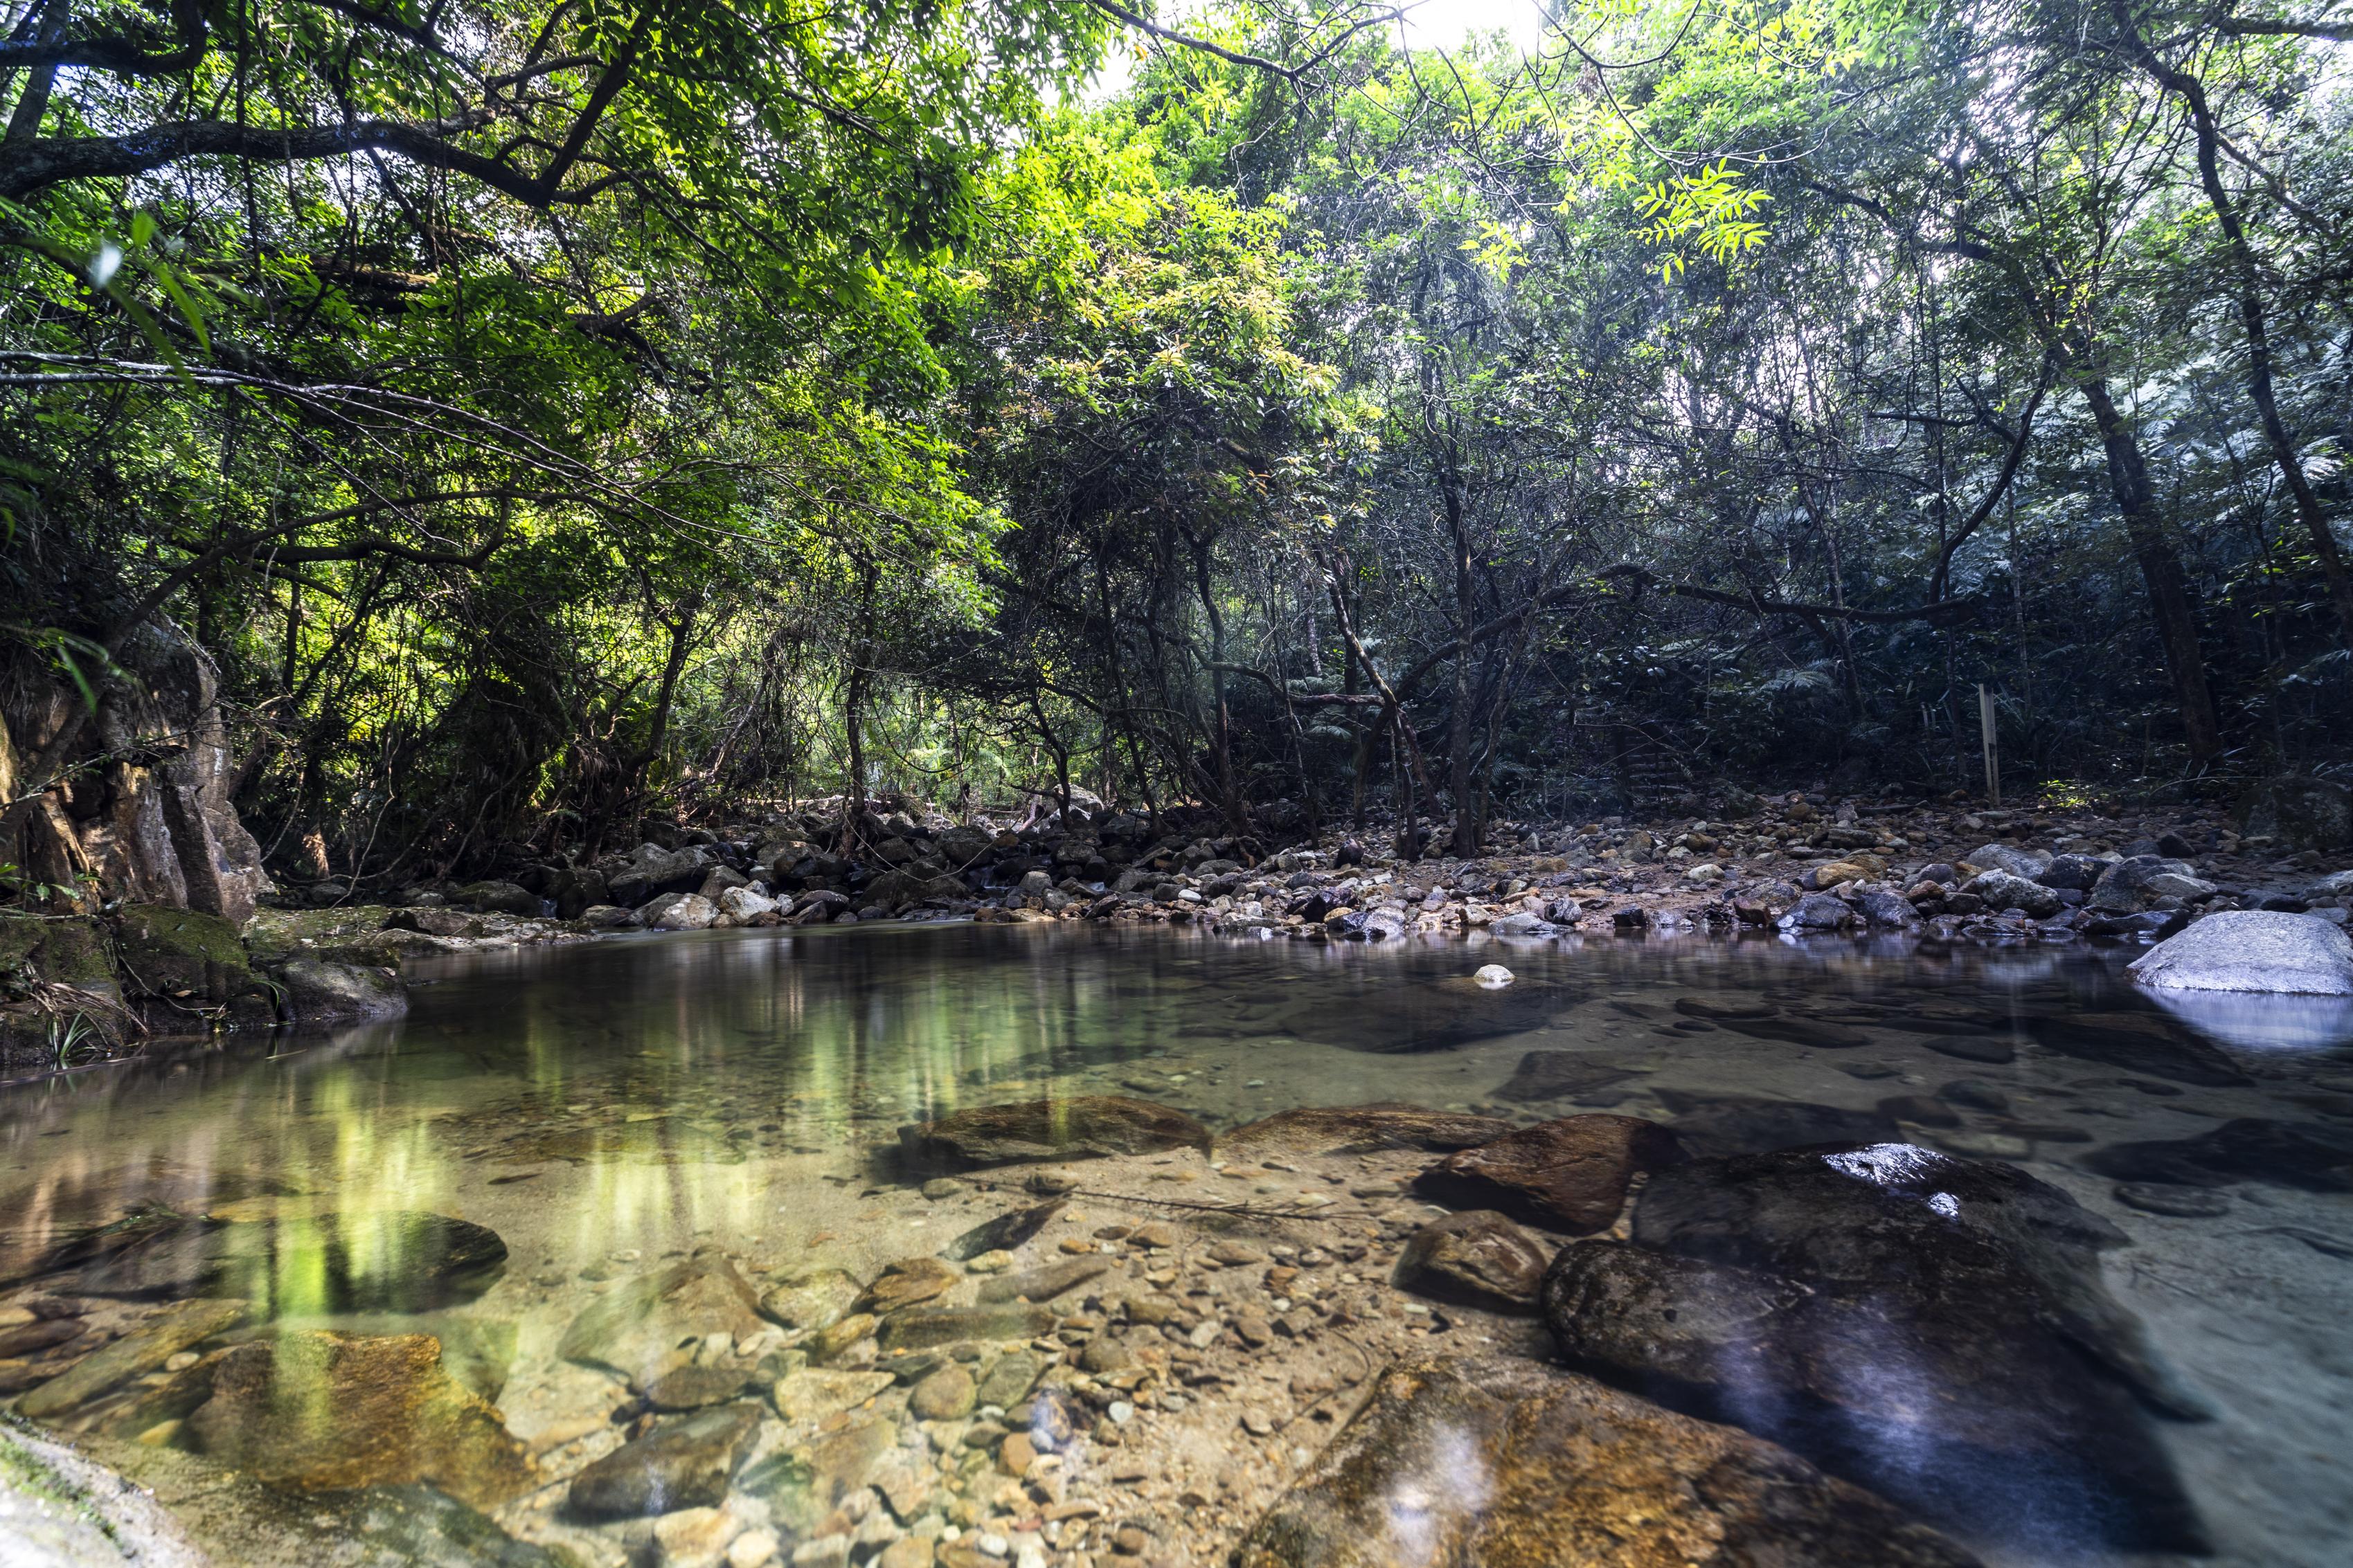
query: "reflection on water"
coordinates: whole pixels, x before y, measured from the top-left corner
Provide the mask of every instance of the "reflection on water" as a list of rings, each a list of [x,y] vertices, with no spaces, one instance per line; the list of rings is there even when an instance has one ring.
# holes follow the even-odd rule
[[[709,932],[475,957],[423,974],[407,1019],[326,1037],[225,1041],[215,1050],[7,1090],[0,1104],[0,1302],[72,1298],[91,1336],[157,1302],[245,1302],[235,1327],[174,1342],[93,1404],[50,1393],[46,1418],[127,1439],[231,1454],[252,1474],[299,1474],[301,1445],[253,1436],[299,1384],[315,1427],[320,1387],[411,1436],[394,1461],[353,1480],[431,1481],[529,1468],[524,1451],[579,1415],[554,1342],[608,1283],[717,1244],[786,1273],[813,1237],[859,1230],[877,1260],[938,1250],[921,1213],[870,1202],[902,1122],[1047,1092],[1122,1093],[1180,1108],[1219,1130],[1291,1107],[1397,1100],[1531,1121],[1602,1108],[1675,1121],[1694,1154],[1728,1154],[1816,1141],[1910,1142],[1968,1157],[2016,1162],[2118,1228],[2099,1270],[2217,1416],[2161,1434],[2226,1563],[2323,1563],[2353,1529],[2353,1497],[2338,1457],[2353,1450],[2353,1073],[2344,1017],[2246,1005],[2176,1019],[2123,983],[2117,960],[2057,952],[1955,955],[1752,943],[1321,946],[1076,929],[962,927]],[[1869,1342],[1868,1314],[1834,1321],[1879,1441],[1904,1444],[1939,1395],[1903,1386],[1906,1357]],[[76,1347],[40,1310],[2,1307],[0,1373],[28,1389]],[[1499,992],[1468,979],[1499,953],[1519,978]],[[441,1341],[438,1367],[414,1366],[414,1332]],[[395,1347],[368,1361],[322,1327]],[[739,1351],[764,1331],[747,1309]]]

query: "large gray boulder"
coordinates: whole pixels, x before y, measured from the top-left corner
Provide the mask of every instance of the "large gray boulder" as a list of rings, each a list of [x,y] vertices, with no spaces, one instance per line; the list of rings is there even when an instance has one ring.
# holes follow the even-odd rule
[[[710,900],[693,893],[667,894],[649,902],[636,911],[647,928],[659,930],[703,930],[712,925],[719,916],[719,908]]]
[[[2231,992],[2260,992],[2353,996],[2353,939],[2334,923],[2307,914],[2238,910],[2211,914],[2160,943],[2128,967],[2141,984],[2160,988]]]
[[[2113,863],[2100,875],[2086,899],[2087,906],[2096,911],[2130,914],[2166,894],[2153,885],[2161,878],[2193,879],[2195,870],[2187,861],[2154,855],[2130,856]]]
[[[1992,868],[1973,879],[1961,889],[1983,899],[1988,908],[1997,910],[2018,909],[2033,918],[2042,919],[2057,914],[2063,905],[2055,890],[2024,875]]]

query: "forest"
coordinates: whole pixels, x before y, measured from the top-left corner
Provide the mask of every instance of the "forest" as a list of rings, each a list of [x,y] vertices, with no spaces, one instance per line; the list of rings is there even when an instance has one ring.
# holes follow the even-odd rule
[[[1293,829],[1404,818],[1400,843],[1475,855],[1498,823],[1639,812],[1715,785],[2215,803],[2269,775],[2343,772],[2353,751],[2353,587],[2340,536],[2353,378],[2353,152],[2339,6],[2108,0],[1593,0],[1556,10],[1536,37],[1415,46],[1372,0],[1276,0],[1150,16],[1105,0],[14,0],[0,66],[0,787],[15,897],[69,890],[132,836],[145,770],[204,766],[206,809],[234,812],[274,876],[392,886],[628,847],[640,827],[837,796],[1021,815],[1080,797]]]

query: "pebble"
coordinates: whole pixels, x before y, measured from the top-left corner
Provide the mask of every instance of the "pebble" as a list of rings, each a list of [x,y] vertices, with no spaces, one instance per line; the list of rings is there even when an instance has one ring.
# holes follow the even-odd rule
[[[2114,1194],[2117,1201],[2129,1207],[2147,1213],[2178,1217],[2216,1217],[2228,1213],[2232,1205],[2230,1198],[2223,1194],[2198,1188],[2159,1184],[2127,1183],[2117,1185]]]
[[[986,1275],[1001,1273],[1010,1268],[1016,1260],[1013,1254],[1007,1250],[998,1249],[984,1252],[966,1261],[965,1268],[970,1274]]]
[[[1106,1415],[1115,1426],[1124,1426],[1134,1415],[1136,1407],[1125,1401],[1113,1401],[1106,1408]],[[1163,1404],[1171,1409],[1181,1410],[1185,1405],[1183,1396],[1176,1394],[1163,1395]]]
[[[962,1184],[951,1178],[942,1177],[925,1181],[920,1190],[925,1199],[937,1200],[956,1195],[962,1189]]]
[[[1165,1222],[1150,1222],[1137,1227],[1128,1237],[1129,1242],[1135,1247],[1150,1249],[1172,1248],[1178,1244],[1179,1237],[1174,1226]]]
[[[781,1542],[776,1531],[764,1528],[755,1528],[738,1536],[728,1547],[726,1560],[730,1568],[759,1568],[776,1560],[781,1551]]]
[[[1245,1431],[1255,1436],[1264,1437],[1271,1435],[1276,1428],[1270,1415],[1264,1410],[1255,1407],[1248,1407],[1241,1413],[1240,1424]]]
[[[1473,977],[1480,985],[1486,988],[1499,988],[1510,985],[1516,979],[1512,971],[1501,964],[1487,964],[1476,971]]]

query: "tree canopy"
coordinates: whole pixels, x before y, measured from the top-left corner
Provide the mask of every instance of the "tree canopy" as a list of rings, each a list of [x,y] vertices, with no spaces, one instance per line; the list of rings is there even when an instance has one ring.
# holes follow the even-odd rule
[[[2353,215],[2345,16],[2332,0],[2177,6],[2114,0],[1591,0],[1558,10],[1536,43],[1408,48],[1388,6],[1296,0],[1158,12],[1096,0],[737,0],[725,5],[476,0],[18,0],[0,44],[0,556],[16,794],[98,810],[108,694],[137,684],[126,639],[164,616],[214,665],[240,759],[233,795],[276,863],[300,874],[389,876],[612,843],[643,815],[788,795],[1085,787],[1154,810],[1195,801],[1239,824],[1276,804],[1309,822],[1391,811],[1407,843],[1478,847],[1497,816],[1615,809],[1704,777],[1969,785],[1983,686],[2020,776],[2184,791],[2347,760],[2353,697],[2353,588],[2344,559]]]

